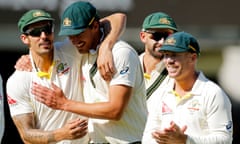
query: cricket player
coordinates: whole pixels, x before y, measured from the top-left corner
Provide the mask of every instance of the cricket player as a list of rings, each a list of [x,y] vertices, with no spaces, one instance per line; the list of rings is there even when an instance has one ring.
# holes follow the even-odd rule
[[[33,83],[38,83],[50,88],[51,82],[57,85],[67,94],[69,99],[73,99],[77,101],[82,101],[84,100],[81,89],[81,78],[80,67],[81,57],[75,48],[67,41],[53,44],[54,35],[53,32],[54,27],[53,23],[54,19],[47,12],[40,10],[30,10],[21,17],[18,23],[19,28],[22,33],[20,37],[23,43],[29,46],[29,52],[32,68],[30,72],[16,70],[10,77],[7,82],[7,89],[8,101],[12,118],[22,138],[25,143],[44,143],[77,144],[82,143],[84,144],[89,142],[87,118],[80,116],[80,115],[63,111],[54,110],[49,108],[35,100],[34,96],[31,92],[31,90]]]
[[[165,68],[163,61],[163,54],[158,50],[162,48],[161,47],[165,39],[170,35],[177,31],[177,27],[174,21],[170,16],[165,13],[161,12],[156,12],[148,15],[144,20],[142,26],[142,30],[139,35],[141,40],[145,47],[145,51],[139,56],[144,74],[145,83],[146,87],[146,92],[147,106],[149,111],[151,111],[152,104],[154,103],[152,100],[152,94],[158,89],[162,86],[166,85],[164,84],[169,80],[165,79],[167,75],[167,71]]]
[[[115,43],[112,50],[116,72],[111,81],[105,81],[100,75],[96,65],[96,59],[99,55],[98,48],[105,36],[103,29],[99,24],[99,18],[95,7],[88,2],[79,2],[72,3],[64,12],[61,19],[61,30],[59,34],[68,36],[70,40],[75,46],[78,51],[83,55],[82,64],[83,84],[83,88],[85,103],[69,99],[67,97],[58,86],[52,85],[52,89],[36,84],[35,84],[32,92],[37,96],[37,100],[53,108],[75,113],[89,117],[89,130],[91,141],[91,143],[109,143],[113,144],[120,143],[141,143],[141,140],[147,116],[147,110],[145,96],[145,86],[143,74],[137,52],[128,44],[122,40]],[[93,52],[89,52],[90,48]],[[46,99],[43,95],[47,95]]]
[[[164,55],[163,61],[164,61],[170,80],[165,87],[161,89],[156,93],[159,97],[154,97],[155,102],[154,107],[155,109],[149,112],[149,115],[145,129],[143,139],[143,144],[151,144],[160,143],[170,144],[174,143],[195,144],[232,144],[232,139],[233,127],[231,109],[231,103],[225,92],[216,84],[204,76],[203,72],[196,70],[196,65],[198,57],[200,54],[200,48],[198,42],[191,34],[184,32],[176,32],[166,39],[160,51],[162,51]]]

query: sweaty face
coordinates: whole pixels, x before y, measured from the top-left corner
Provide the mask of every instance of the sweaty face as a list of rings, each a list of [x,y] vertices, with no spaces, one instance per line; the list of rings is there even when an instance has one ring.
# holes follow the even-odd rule
[[[54,29],[52,23],[48,21],[43,21],[33,24],[31,24],[27,29],[22,36],[22,40],[23,38],[25,39],[24,42],[25,44],[29,45],[30,48],[32,52],[35,52],[39,54],[46,54],[50,52],[52,52],[53,48],[53,41],[54,37],[53,30]]]
[[[145,30],[144,33],[146,38],[145,45],[146,51],[150,53],[153,57],[162,59],[163,58],[163,54],[162,53],[158,51],[161,47],[165,39],[170,35],[174,33],[174,31],[170,29],[148,29],[150,30]]]

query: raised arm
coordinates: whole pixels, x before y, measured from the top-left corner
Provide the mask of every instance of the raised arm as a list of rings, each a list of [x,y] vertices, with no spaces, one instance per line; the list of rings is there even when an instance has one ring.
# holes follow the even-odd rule
[[[123,13],[115,13],[113,14],[103,18],[100,20],[101,24],[104,28],[105,32],[107,35],[101,45],[99,51],[99,56],[97,62],[98,68],[102,77],[107,81],[110,81],[115,72],[115,70],[112,53],[112,48],[115,42],[117,41],[124,31],[126,26],[126,15]]]
[[[57,142],[66,139],[75,139],[80,138],[87,134],[87,120],[82,120],[78,119],[70,121],[63,127],[52,131],[46,131],[38,129],[37,130],[35,118],[33,113],[26,113],[28,114],[23,114],[17,115],[12,117],[15,124],[17,128],[24,143],[28,144],[32,143],[37,144],[47,144],[51,142]]]

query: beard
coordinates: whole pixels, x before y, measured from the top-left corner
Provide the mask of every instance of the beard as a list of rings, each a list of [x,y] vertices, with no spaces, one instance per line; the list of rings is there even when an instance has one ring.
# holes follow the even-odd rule
[[[163,59],[163,53],[162,53],[158,51],[160,48],[161,47],[157,47],[154,45],[149,51],[149,52],[154,58]]]

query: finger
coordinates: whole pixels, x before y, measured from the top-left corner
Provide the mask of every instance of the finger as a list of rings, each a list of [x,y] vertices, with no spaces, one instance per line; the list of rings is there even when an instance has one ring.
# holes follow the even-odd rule
[[[73,126],[73,127],[77,127],[87,125],[88,124],[88,120],[87,119],[83,119],[77,118],[78,119],[70,120],[67,122]]]
[[[35,99],[40,102],[43,103],[45,102],[45,99],[37,96],[35,96]]]
[[[152,134],[153,140],[154,138],[156,142],[160,144],[165,144],[166,142],[166,136],[161,134],[157,132],[153,132]]]
[[[187,126],[186,125],[182,127],[181,130],[183,133],[187,130]]]
[[[111,74],[107,74],[103,76],[103,79],[108,82],[109,81],[112,79],[112,75]]]
[[[104,77],[106,81],[110,81],[112,78],[114,74],[114,69],[112,72],[112,68],[108,67],[110,66],[105,66],[105,76]]]
[[[37,96],[40,97],[44,97],[44,96],[46,92],[47,91],[40,90],[42,89],[37,86],[33,85],[31,89],[32,93]]]
[[[58,86],[56,85],[52,82],[51,81],[51,86],[54,90],[58,89]]]
[[[108,65],[109,71],[112,75],[115,74],[115,69],[113,61],[111,62],[109,62]]]
[[[88,131],[88,127],[86,126],[82,127],[76,126],[78,127],[75,127],[71,129],[71,133],[74,135],[81,136],[85,135]]]
[[[88,121],[84,120],[82,121],[80,121],[79,127],[87,127],[88,125]]]

